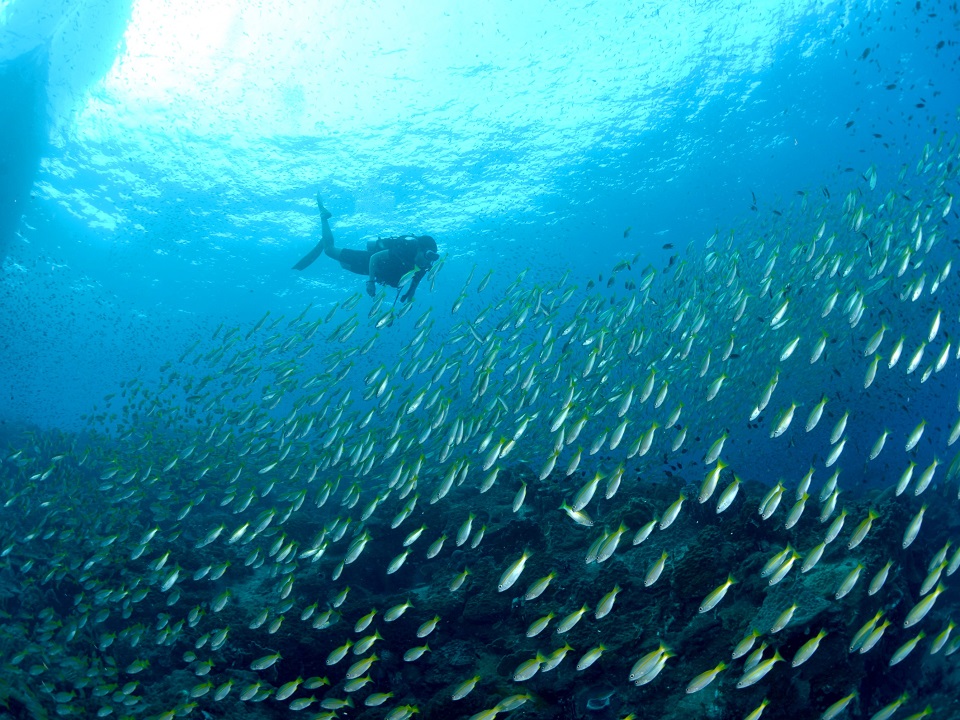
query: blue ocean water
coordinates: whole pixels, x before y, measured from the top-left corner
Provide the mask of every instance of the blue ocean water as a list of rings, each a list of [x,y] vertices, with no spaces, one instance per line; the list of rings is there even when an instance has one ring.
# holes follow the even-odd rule
[[[0,339],[0,607],[8,621],[0,636],[0,704],[11,717],[289,717],[486,717],[517,712],[533,717],[829,717],[831,705],[856,692],[836,717],[958,716],[951,616],[956,615],[959,390],[956,273],[958,128],[957,5],[922,2],[454,3],[15,1],[0,4],[0,126],[6,139],[0,160]],[[320,240],[319,193],[339,247],[361,249],[378,237],[433,235],[441,253],[407,305],[390,286],[367,298],[363,278],[323,256],[302,272],[290,267]],[[755,629],[767,649],[756,685],[732,649]],[[330,653],[377,630],[373,650],[330,663]],[[352,688],[346,667],[373,653],[367,686]],[[855,635],[878,611],[872,647],[849,651]],[[636,662],[652,651],[654,671],[635,686]],[[818,652],[801,665],[796,653],[824,630]],[[727,666],[702,690],[690,686],[720,662]],[[529,638],[529,625],[553,612],[547,631]],[[476,690],[454,701],[458,686],[476,675]],[[729,575],[715,608],[697,612]],[[394,622],[383,616],[408,601],[413,606]],[[554,573],[540,597],[527,588]]]

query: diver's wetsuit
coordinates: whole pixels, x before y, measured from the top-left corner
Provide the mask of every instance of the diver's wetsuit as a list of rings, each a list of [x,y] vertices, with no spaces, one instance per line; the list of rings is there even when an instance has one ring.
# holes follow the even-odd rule
[[[399,236],[401,237],[382,238],[370,243],[367,250],[355,250],[344,248],[339,250],[339,260],[343,268],[357,274],[370,275],[370,259],[373,254],[385,250],[389,251],[388,260],[378,267],[377,281],[393,287],[399,287],[399,283],[404,275],[414,269],[418,245],[415,236]],[[423,275],[424,271],[420,269],[414,277],[418,279]]]

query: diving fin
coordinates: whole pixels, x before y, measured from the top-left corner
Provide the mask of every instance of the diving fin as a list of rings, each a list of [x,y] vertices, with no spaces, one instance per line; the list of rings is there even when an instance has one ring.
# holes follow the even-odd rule
[[[323,253],[324,249],[323,242],[321,241],[306,255],[295,264],[292,269],[299,270],[303,270],[308,267]]]

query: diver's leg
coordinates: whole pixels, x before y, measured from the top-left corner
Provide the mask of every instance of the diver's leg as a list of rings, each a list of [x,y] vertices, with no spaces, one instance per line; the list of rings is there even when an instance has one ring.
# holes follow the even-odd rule
[[[340,248],[334,247],[334,240],[328,220],[332,215],[323,205],[320,197],[318,193],[317,202],[321,217],[322,243],[324,251],[328,256],[336,260],[340,261]]]
[[[305,256],[298,261],[293,267],[293,269],[302,270],[308,267],[324,252],[335,260],[340,260],[340,249],[334,247],[334,242],[332,233],[330,229],[328,220],[332,214],[324,207],[318,193],[317,202],[321,215],[322,235],[321,241]]]
[[[321,219],[326,220],[333,216],[325,207],[322,202],[319,192],[318,191],[317,198],[317,204],[321,215]]]

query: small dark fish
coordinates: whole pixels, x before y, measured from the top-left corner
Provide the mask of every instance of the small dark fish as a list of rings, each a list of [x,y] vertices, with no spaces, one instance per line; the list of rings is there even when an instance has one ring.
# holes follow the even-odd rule
[[[893,90],[897,88],[897,85],[894,83],[890,84],[889,83],[886,87],[887,90]]]
[[[849,121],[845,124],[845,128],[849,128],[854,125],[854,121],[852,120],[850,121]]]
[[[678,255],[673,255],[669,258],[669,262],[668,267],[669,267],[673,266],[676,260],[677,256]]]
[[[942,49],[945,45],[945,41],[941,40],[941,42],[940,40],[936,46],[937,51],[938,50]]]
[[[612,275],[608,280],[606,285],[608,288],[614,285],[616,278]]]
[[[869,55],[871,51],[870,48],[866,48],[863,52],[861,56],[861,59],[866,59]]]
[[[623,238],[627,238],[632,230],[632,226],[628,226],[623,232]]]
[[[664,245],[663,243],[662,249],[671,249],[675,246],[671,243],[665,243]]]
[[[587,289],[592,289],[595,285],[595,284],[591,279],[587,284]]]

